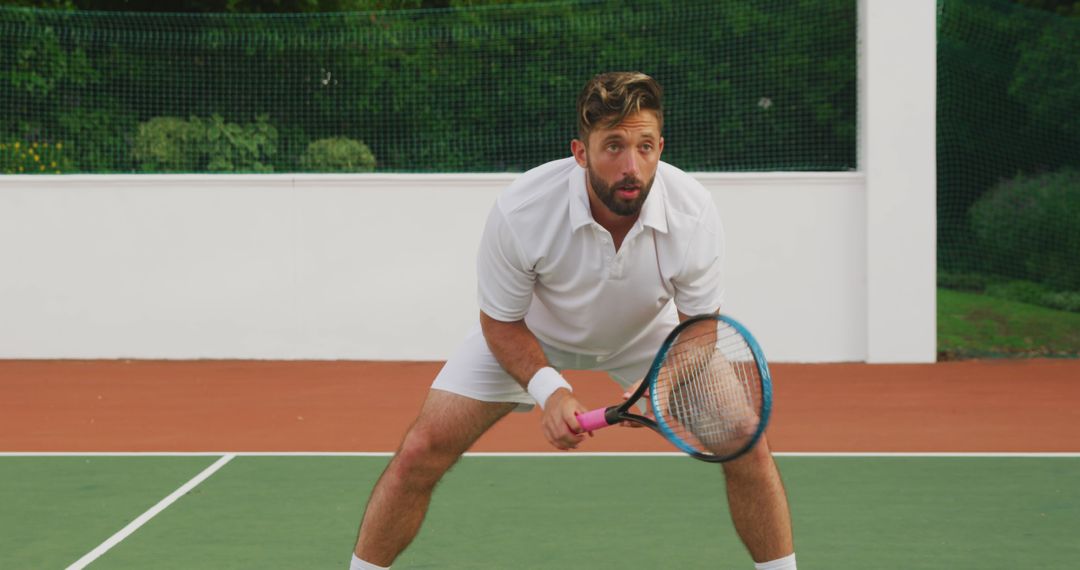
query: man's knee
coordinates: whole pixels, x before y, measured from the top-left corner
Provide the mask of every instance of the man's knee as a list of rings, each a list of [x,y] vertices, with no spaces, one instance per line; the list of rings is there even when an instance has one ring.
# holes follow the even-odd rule
[[[435,429],[417,427],[409,431],[392,461],[390,468],[399,481],[421,486],[434,486],[461,455],[455,451],[458,447],[446,441],[445,434],[441,434]]]
[[[743,455],[735,460],[724,463],[724,471],[727,478],[738,477],[752,477],[771,476],[776,470],[775,463],[767,444],[763,439]]]

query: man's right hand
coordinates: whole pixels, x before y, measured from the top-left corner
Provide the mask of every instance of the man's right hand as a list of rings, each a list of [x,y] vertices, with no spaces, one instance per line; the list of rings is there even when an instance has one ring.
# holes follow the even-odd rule
[[[550,395],[544,405],[541,426],[547,440],[556,448],[562,450],[574,449],[583,441],[586,435],[582,430],[576,417],[576,413],[582,413],[589,411],[577,401],[572,392],[564,388],[560,388]]]

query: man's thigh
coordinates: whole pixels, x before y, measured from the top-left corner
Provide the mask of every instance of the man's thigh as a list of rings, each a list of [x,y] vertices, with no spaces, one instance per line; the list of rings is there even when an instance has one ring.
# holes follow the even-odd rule
[[[515,411],[530,411],[535,403],[531,396],[503,369],[489,349],[478,324],[471,330],[457,350],[446,363],[432,384],[433,389],[446,391],[483,402],[507,402],[516,404]],[[632,344],[610,359],[603,359],[566,352],[542,344],[552,366],[560,370],[571,370],[575,369],[603,371],[624,388],[630,387],[642,379],[651,365],[654,355],[671,329],[666,321],[659,320],[655,325]]]
[[[481,436],[503,417],[514,409],[515,404],[511,403],[481,401],[442,390],[433,388],[429,392],[420,413],[409,431],[410,436],[421,435],[424,442],[420,445],[435,453],[456,456],[463,453]]]
[[[516,404],[516,411],[529,411],[536,402],[500,365],[488,347],[478,324],[471,330],[457,350],[442,368],[432,384],[432,389],[448,392],[483,402],[499,402]]]
[[[612,358],[599,364],[598,369],[607,372],[612,379],[625,388],[632,387],[645,377],[653,363],[656,353],[675,324],[662,321],[655,324],[631,345]]]

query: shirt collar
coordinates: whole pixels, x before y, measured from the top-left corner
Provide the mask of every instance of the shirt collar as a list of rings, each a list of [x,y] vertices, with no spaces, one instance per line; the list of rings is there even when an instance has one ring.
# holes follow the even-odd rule
[[[589,203],[588,193],[586,185],[586,169],[579,166],[577,170],[570,176],[570,191],[569,210],[571,226],[572,231],[576,231],[582,227],[594,223],[591,213]]]
[[[591,213],[586,182],[586,169],[580,167],[570,178],[570,191],[569,210],[571,229],[575,231],[584,226],[595,223]],[[644,203],[637,223],[654,229],[662,233],[667,233],[668,229],[666,210],[666,188],[661,177],[656,176],[648,197]]]
[[[638,221],[643,225],[654,229],[662,233],[668,233],[668,228],[666,210],[666,187],[662,178],[658,175],[656,175],[650,193],[642,207],[641,214]],[[659,174],[659,166],[656,173]]]

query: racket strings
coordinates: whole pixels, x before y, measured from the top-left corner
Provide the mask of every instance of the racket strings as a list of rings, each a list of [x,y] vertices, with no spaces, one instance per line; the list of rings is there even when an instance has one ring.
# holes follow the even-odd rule
[[[717,328],[711,321],[710,326],[687,329],[673,344],[657,379],[657,415],[674,434],[703,453],[727,455],[741,448],[748,439],[754,436],[760,419],[758,413],[761,404],[760,383],[757,366],[752,352],[741,335],[723,323]]]

